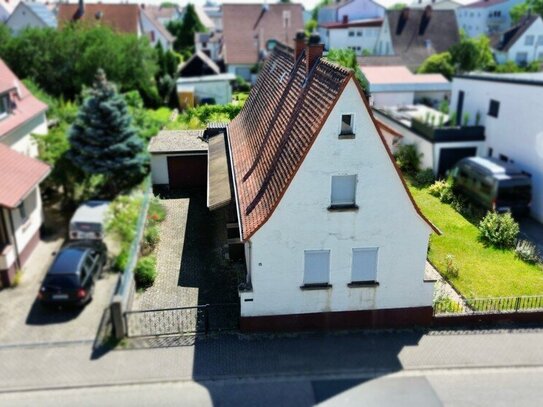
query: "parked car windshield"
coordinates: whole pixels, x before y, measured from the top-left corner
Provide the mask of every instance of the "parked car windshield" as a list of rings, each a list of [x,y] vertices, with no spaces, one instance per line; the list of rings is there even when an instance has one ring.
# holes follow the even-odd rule
[[[70,275],[50,275],[45,278],[43,285],[44,287],[52,289],[74,289],[80,287],[78,276],[76,275]]]

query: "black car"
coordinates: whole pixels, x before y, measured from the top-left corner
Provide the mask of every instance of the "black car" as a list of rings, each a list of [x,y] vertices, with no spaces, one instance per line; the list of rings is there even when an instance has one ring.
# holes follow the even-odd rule
[[[39,291],[38,298],[43,304],[52,305],[84,305],[92,299],[95,281],[101,273],[107,261],[107,249],[104,243],[100,241],[78,241],[69,244],[62,248],[56,256],[52,264],[47,273]]]

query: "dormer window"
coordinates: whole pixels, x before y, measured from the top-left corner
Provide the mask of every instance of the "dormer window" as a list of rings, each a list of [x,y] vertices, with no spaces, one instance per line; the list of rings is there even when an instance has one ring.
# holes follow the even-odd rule
[[[10,102],[9,95],[7,94],[2,94],[4,95],[0,95],[0,120],[4,119],[5,118],[9,115],[11,109],[10,108]]]
[[[340,138],[354,138],[354,115],[352,114],[342,114],[341,119]]]

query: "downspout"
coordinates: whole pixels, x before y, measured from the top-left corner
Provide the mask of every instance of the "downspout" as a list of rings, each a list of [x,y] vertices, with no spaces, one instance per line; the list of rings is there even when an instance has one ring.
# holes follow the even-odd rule
[[[246,259],[247,274],[246,275],[246,283],[248,287],[252,287],[251,276],[252,253],[252,243],[249,239],[246,243],[247,246]]]
[[[20,270],[21,268],[21,264],[18,246],[17,241],[16,232],[14,226],[13,218],[13,214],[11,210],[9,212],[9,217],[11,232],[13,237],[13,241],[16,257],[16,261],[17,269]]]

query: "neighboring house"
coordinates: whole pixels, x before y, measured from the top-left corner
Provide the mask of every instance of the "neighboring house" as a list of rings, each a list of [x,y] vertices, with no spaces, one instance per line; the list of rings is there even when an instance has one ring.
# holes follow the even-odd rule
[[[475,73],[453,77],[451,107],[455,107],[457,112],[462,115],[468,114],[473,118],[479,115],[481,124],[485,127],[486,138],[485,149],[478,155],[494,157],[514,163],[521,169],[532,175],[533,196],[531,212],[533,217],[543,223],[543,118],[540,113],[543,109],[543,73],[492,74],[488,73]]]
[[[214,23],[212,19],[207,15],[203,7],[196,5],[193,4],[196,13],[200,21],[207,31],[215,31],[216,28]],[[185,13],[186,8],[182,8],[179,12],[179,20],[183,20]]]
[[[193,77],[209,75],[217,75],[221,73],[219,66],[209,57],[205,53],[200,51],[196,51],[180,68],[179,73],[179,77]]]
[[[6,26],[11,30],[14,35],[17,35],[26,28],[57,28],[57,19],[51,10],[44,3],[24,2],[20,2],[5,22]]]
[[[416,0],[407,6],[413,9],[422,9],[429,5],[435,10],[456,10],[459,8],[479,0]]]
[[[60,3],[57,17],[60,28],[61,27],[73,21],[83,21],[88,24],[103,24],[110,27],[117,32],[137,35],[139,37],[144,35],[148,37],[153,46],[160,42],[164,49],[171,49],[175,39],[161,23],[155,18],[153,14],[146,11],[145,6],[141,6],[134,4],[84,4],[82,1],[78,4]]]
[[[0,23],[5,22],[9,17],[19,2],[19,0],[0,0]]]
[[[45,134],[47,130],[45,114],[47,106],[36,99],[0,59],[0,228],[0,288],[13,284],[16,270],[20,269],[39,241],[39,229],[42,223],[42,208],[38,184],[50,173],[50,167],[35,158],[37,154],[37,146],[30,134]]]
[[[331,5],[319,8],[318,23],[320,25],[331,23],[343,22],[346,17],[348,20],[381,19],[384,17],[386,9],[386,5],[374,0],[343,0]]]
[[[416,104],[414,105],[406,105],[379,107],[374,108],[375,117],[382,122],[402,135],[401,144],[414,144],[421,155],[421,168],[429,168],[433,170],[434,174],[440,177],[445,177],[447,173],[460,159],[481,154],[484,149],[485,131],[484,127],[474,125],[474,119],[465,126],[458,126],[454,124],[447,124],[451,118],[439,111],[424,105]]]
[[[221,7],[219,6],[209,5],[204,5],[203,10],[209,18],[213,22],[214,28],[216,32],[220,32],[223,30],[222,11]]]
[[[509,60],[514,61],[520,66],[524,66],[534,61],[539,61],[543,62],[543,21],[541,17],[537,15],[527,15],[518,24],[500,35],[497,35],[492,38],[492,46],[496,61],[500,64],[504,63]]]
[[[228,72],[242,77],[247,80],[251,79],[251,68],[260,61],[278,41],[291,44],[297,31],[303,30],[302,6],[298,4],[265,4],[223,4],[222,8],[223,14],[223,39],[222,56]]]
[[[177,93],[181,109],[189,108],[201,104],[226,104],[232,102],[232,82],[236,80],[236,75],[229,73],[217,74],[199,76],[181,77],[177,79]]]
[[[169,22],[180,19],[181,14],[179,7],[165,7],[161,6],[145,5],[145,8],[148,14],[149,13],[165,27]]]
[[[381,27],[383,20],[379,19],[355,20],[349,21],[346,17],[342,23],[324,23],[318,27],[318,31],[327,50],[334,48],[345,49],[351,49],[359,56],[366,54],[374,54]]]
[[[222,55],[221,56],[222,49],[222,33],[214,32],[207,32],[205,33],[195,33],[195,45],[196,51],[200,51],[206,54],[214,61],[220,62]]]
[[[377,67],[365,66],[360,67],[370,85],[372,105],[376,107],[407,105],[424,102],[438,108],[440,101],[450,100],[451,84],[445,77],[440,74],[413,74],[406,66],[381,66]]]
[[[263,66],[250,96],[240,114],[227,126],[227,139],[239,226],[239,237],[244,246],[247,271],[246,282],[240,288],[241,312],[240,324],[243,330],[287,330],[407,325],[427,322],[432,316],[433,281],[425,280],[425,266],[429,235],[436,230],[417,208],[399,172],[379,126],[352,71],[320,58],[323,50],[323,44],[304,46],[303,39],[298,39],[295,51],[278,43]]]
[[[469,37],[476,37],[482,35],[488,35],[505,31],[511,27],[511,23],[510,10],[515,6],[524,2],[526,0],[481,0],[457,9],[458,24],[460,29],[464,31]]]
[[[451,10],[432,10],[431,5],[422,9],[387,10],[376,48],[376,55],[396,55],[401,57],[403,62],[410,70],[415,71],[429,56],[446,51],[453,45],[459,42],[460,38],[455,12]]]

